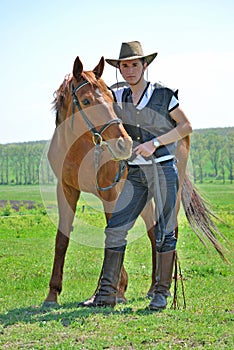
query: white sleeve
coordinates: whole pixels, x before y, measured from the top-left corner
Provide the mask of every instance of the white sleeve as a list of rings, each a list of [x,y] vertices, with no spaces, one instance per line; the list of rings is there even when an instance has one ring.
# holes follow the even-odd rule
[[[122,96],[124,89],[124,87],[120,87],[122,88],[116,88],[112,90],[116,98],[116,101],[119,103],[123,102],[122,101]]]
[[[168,111],[170,112],[174,109],[179,106],[179,102],[177,98],[173,95],[169,104]]]

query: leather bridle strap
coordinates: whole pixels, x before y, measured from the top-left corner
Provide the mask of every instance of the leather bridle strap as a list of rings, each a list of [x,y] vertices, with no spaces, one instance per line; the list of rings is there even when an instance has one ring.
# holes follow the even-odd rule
[[[120,124],[121,120],[118,118],[112,119],[105,123],[98,131],[95,127],[89,120],[86,115],[83,109],[82,109],[78,99],[76,95],[75,95],[78,90],[90,83],[87,81],[85,81],[81,83],[77,86],[75,88],[73,83],[72,86],[72,97],[73,101],[72,110],[72,118],[71,127],[73,131],[74,118],[75,110],[75,106],[77,107],[89,131],[92,133],[93,137],[93,141],[95,145],[98,143],[102,142],[102,133],[112,124],[116,123]]]
[[[124,173],[126,168],[126,161],[119,161],[119,166],[118,171],[115,177],[113,182],[110,186],[104,187],[99,186],[97,176],[98,175],[99,159],[102,150],[101,146],[104,145],[107,147],[114,159],[115,157],[114,153],[107,141],[103,141],[102,134],[110,125],[115,123],[119,124],[123,122],[118,118],[112,119],[105,123],[98,131],[95,127],[89,120],[81,106],[77,97],[76,94],[77,91],[90,82],[84,81],[74,88],[74,84],[72,84],[72,97],[73,101],[72,108],[72,114],[71,129],[73,130],[75,110],[75,106],[77,107],[88,129],[92,134],[92,139],[95,146],[95,162],[96,180],[96,184],[97,190],[101,191],[105,191],[110,189],[114,187],[120,180]]]

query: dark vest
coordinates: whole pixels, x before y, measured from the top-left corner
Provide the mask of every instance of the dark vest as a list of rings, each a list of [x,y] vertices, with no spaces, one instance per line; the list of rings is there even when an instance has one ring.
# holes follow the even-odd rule
[[[126,130],[131,137],[135,145],[146,142],[152,139],[168,132],[176,127],[176,123],[170,116],[168,109],[171,99],[173,95],[177,97],[177,92],[159,84],[155,84],[155,89],[150,99],[145,107],[141,110],[139,110],[133,105],[130,88],[124,89],[122,97],[122,108],[121,115],[118,114],[122,120]],[[157,158],[168,154],[175,155],[176,143],[171,143],[170,145],[158,147],[154,154]]]

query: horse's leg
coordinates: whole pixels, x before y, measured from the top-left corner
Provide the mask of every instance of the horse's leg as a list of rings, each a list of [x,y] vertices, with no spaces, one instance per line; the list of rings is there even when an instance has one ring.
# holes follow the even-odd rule
[[[127,289],[128,283],[128,275],[126,270],[125,269],[124,265],[122,265],[122,267],[119,281],[118,285],[117,298],[117,303],[124,303],[128,302],[126,300],[125,293]]]
[[[59,224],[56,237],[54,261],[53,266],[52,273],[49,285],[50,289],[48,295],[45,300],[44,304],[47,305],[53,304],[57,304],[58,300],[58,296],[62,290],[63,270],[66,252],[69,244],[70,233],[72,229],[72,225],[77,201],[79,197],[80,192],[72,188],[64,186],[58,183],[57,190],[57,195],[59,214]]]

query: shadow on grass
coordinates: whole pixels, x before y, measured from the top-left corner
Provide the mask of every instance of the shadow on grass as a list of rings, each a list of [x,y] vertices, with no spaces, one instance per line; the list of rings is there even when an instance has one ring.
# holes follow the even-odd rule
[[[23,308],[17,308],[10,310],[4,314],[0,314],[0,326],[5,327],[19,323],[38,323],[43,325],[47,322],[56,321],[60,321],[64,327],[68,326],[74,322],[84,323],[86,319],[96,314],[102,314],[103,316],[114,315],[121,315],[125,314],[134,315],[148,315],[152,313],[148,308],[143,309],[139,309],[135,311],[132,308],[122,304],[121,306],[116,309],[109,307],[78,307],[78,302],[74,302],[60,305],[50,307],[41,306],[39,307],[35,306],[31,306]],[[136,300],[134,298],[134,303]]]

